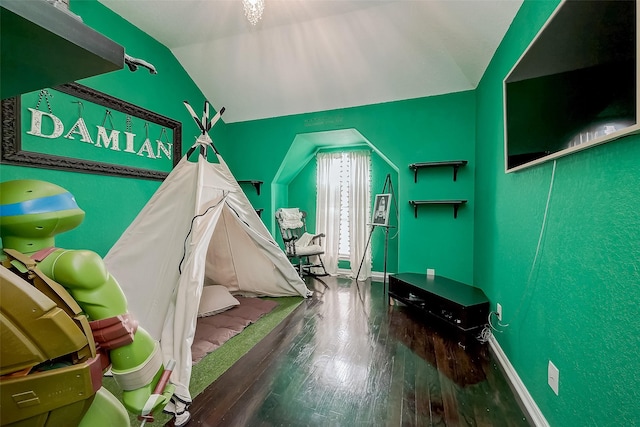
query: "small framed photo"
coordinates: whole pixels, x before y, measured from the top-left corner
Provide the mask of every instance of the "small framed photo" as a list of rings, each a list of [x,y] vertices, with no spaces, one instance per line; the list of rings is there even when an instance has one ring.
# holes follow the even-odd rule
[[[389,221],[390,204],[391,198],[391,194],[377,194],[375,197],[374,210],[372,220],[372,224],[375,225],[387,226]]]

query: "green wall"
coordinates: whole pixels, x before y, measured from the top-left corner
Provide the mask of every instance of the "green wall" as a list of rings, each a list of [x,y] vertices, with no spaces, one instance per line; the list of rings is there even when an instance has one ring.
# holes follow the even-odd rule
[[[374,212],[375,194],[382,194],[387,175],[390,175],[391,183],[394,193],[397,194],[398,172],[393,169],[383,158],[373,151],[371,157],[371,201],[370,212]],[[371,236],[370,246],[372,251],[372,271],[377,272],[384,272],[384,255],[385,235],[384,228],[376,227]],[[397,226],[396,228],[389,228],[387,248],[387,272],[391,274],[399,272],[398,267],[399,235]],[[396,204],[391,205],[389,217],[389,224],[395,226],[399,223],[396,213]],[[401,208],[400,203],[397,199],[398,211]],[[387,185],[386,192],[391,192]],[[405,165],[399,165],[400,168]]]
[[[288,206],[277,206],[276,209],[282,207],[298,207],[302,210],[306,211],[308,216],[307,223],[308,228],[312,231],[316,230],[315,221],[316,223],[316,203],[317,187],[316,183],[317,163],[315,158],[310,160],[294,179],[293,178],[288,187]]]
[[[152,76],[144,67],[133,73],[128,68],[79,81],[81,84],[179,121],[183,123],[183,148],[192,143],[198,132],[196,126],[181,102],[188,99],[197,111],[202,108],[204,97],[168,49],[94,0],[71,2],[72,11],[80,16],[86,24],[125,47],[126,54],[151,62],[159,73]],[[0,178],[3,182],[14,179],[41,179],[61,185],[75,195],[78,203],[86,212],[86,219],[79,227],[58,237],[55,242],[59,247],[91,249],[102,255],[106,253],[143,206],[159,185],[160,181],[155,181],[14,166],[2,164]],[[219,122],[211,134],[214,139],[221,136],[225,125]]]
[[[393,163],[399,167],[398,182],[394,182],[399,207],[398,272],[424,272],[427,267],[436,269],[436,273],[471,284],[473,276],[474,173],[475,169],[475,92],[469,91],[433,97],[269,119],[226,124],[226,144],[217,145],[237,179],[258,179],[268,183],[272,182],[284,157],[298,134],[345,129],[355,129]],[[457,181],[453,183],[451,167],[420,171],[417,184],[408,165],[415,162],[466,159],[470,163],[460,170]],[[470,201],[460,209],[457,220],[453,218],[453,207],[421,207],[417,220],[408,201],[429,198],[461,198]],[[266,184],[261,197],[266,209],[264,218],[274,213],[276,206],[270,206],[272,189]],[[383,182],[371,182],[374,189],[382,186]]]
[[[640,219],[634,209],[640,204],[639,136],[632,136],[556,160],[537,166],[513,174],[504,174],[502,81],[558,2],[526,0],[487,70],[477,90],[390,103],[231,124],[218,123],[211,134],[237,179],[263,179],[260,197],[250,185],[244,189],[256,208],[264,208],[263,219],[267,224],[277,206],[271,206],[271,183],[297,134],[355,128],[400,169],[394,186],[398,198],[400,227],[397,239],[397,271],[422,273],[427,267],[436,269],[437,273],[482,287],[493,303],[502,303],[505,328],[495,336],[551,426],[597,425],[602,426],[635,425],[640,411],[636,352],[640,345],[637,302],[640,298]],[[80,83],[182,122],[184,150],[199,132],[181,103],[185,98],[199,111],[204,97],[168,49],[93,0],[72,2],[72,8],[88,25],[125,46],[127,53],[153,63],[160,74],[151,76],[144,68],[132,73],[127,69],[84,80]],[[70,190],[87,213],[86,221],[76,230],[60,236],[56,243],[61,247],[93,249],[103,256],[159,185],[153,181],[2,165],[0,180],[31,178],[52,181]],[[288,189],[289,204],[303,204],[314,193],[307,190],[315,185],[315,168],[308,165]],[[422,207],[416,219],[408,201],[429,198],[461,198],[469,200],[454,220],[451,207]],[[454,183],[451,168],[420,170],[417,184],[408,166],[412,162],[468,159]],[[557,397],[547,385],[547,364],[550,359],[560,369],[560,393]],[[379,177],[373,177],[372,190],[377,193]]]
[[[638,425],[640,403],[637,350],[640,346],[640,323],[637,306],[640,295],[640,218],[635,210],[640,203],[639,181],[640,137],[632,136],[557,159],[552,189],[553,161],[514,173],[504,174],[502,95],[502,81],[556,6],[557,1],[534,1],[526,0],[486,72],[477,90],[477,119],[474,283],[483,288],[493,303],[502,303],[505,328],[494,335],[551,426],[609,426]],[[547,368],[549,359],[560,369],[558,397],[547,384]],[[537,256],[536,251],[544,222],[544,229]],[[545,209],[549,192],[550,198],[545,222]]]

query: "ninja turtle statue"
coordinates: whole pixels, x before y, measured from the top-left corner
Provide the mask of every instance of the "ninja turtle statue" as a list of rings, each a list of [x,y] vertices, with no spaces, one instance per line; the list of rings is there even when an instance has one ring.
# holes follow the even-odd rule
[[[33,180],[18,180],[0,183],[0,235],[5,255],[0,268],[0,324],[2,332],[0,339],[0,425],[45,427],[62,426],[129,426],[130,422],[122,403],[101,386],[103,370],[110,365],[115,380],[122,389],[124,407],[145,422],[153,419],[152,412],[165,406],[174,391],[173,385],[167,383],[170,368],[164,369],[159,345],[128,313],[126,299],[116,280],[108,272],[100,256],[88,250],[66,250],[55,247],[54,236],[79,226],[85,214],[68,191],[48,182]]]

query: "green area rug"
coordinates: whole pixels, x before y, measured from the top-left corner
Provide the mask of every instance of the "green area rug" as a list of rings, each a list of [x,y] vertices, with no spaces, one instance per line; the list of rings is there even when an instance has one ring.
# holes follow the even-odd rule
[[[278,306],[225,343],[220,347],[203,358],[200,362],[193,366],[189,390],[193,399],[213,382],[276,327],[282,321],[304,300],[300,297],[280,297],[278,298],[264,298],[278,302]],[[122,393],[112,377],[103,377],[103,386],[121,400]],[[146,423],[145,427],[152,427],[163,426],[173,417],[163,413],[156,413],[154,423]],[[140,422],[135,415],[130,414],[131,426],[139,426]]]

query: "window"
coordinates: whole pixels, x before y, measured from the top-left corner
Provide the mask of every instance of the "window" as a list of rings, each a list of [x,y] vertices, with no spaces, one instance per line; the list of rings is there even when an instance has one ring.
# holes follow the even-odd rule
[[[318,153],[318,162],[317,186],[318,190],[318,213],[323,220],[318,220],[325,232],[330,232],[332,237],[327,237],[327,255],[332,251],[334,259],[351,260],[354,251],[354,241],[362,241],[363,229],[366,230],[367,215],[369,211],[370,189],[370,151],[349,151],[342,152]],[[329,244],[334,239],[335,243]]]
[[[346,153],[341,153],[341,157],[334,159],[338,163],[340,183],[340,217],[339,240],[339,259],[348,259],[350,255],[349,210],[349,205],[350,199],[349,195],[350,169],[350,163]]]

